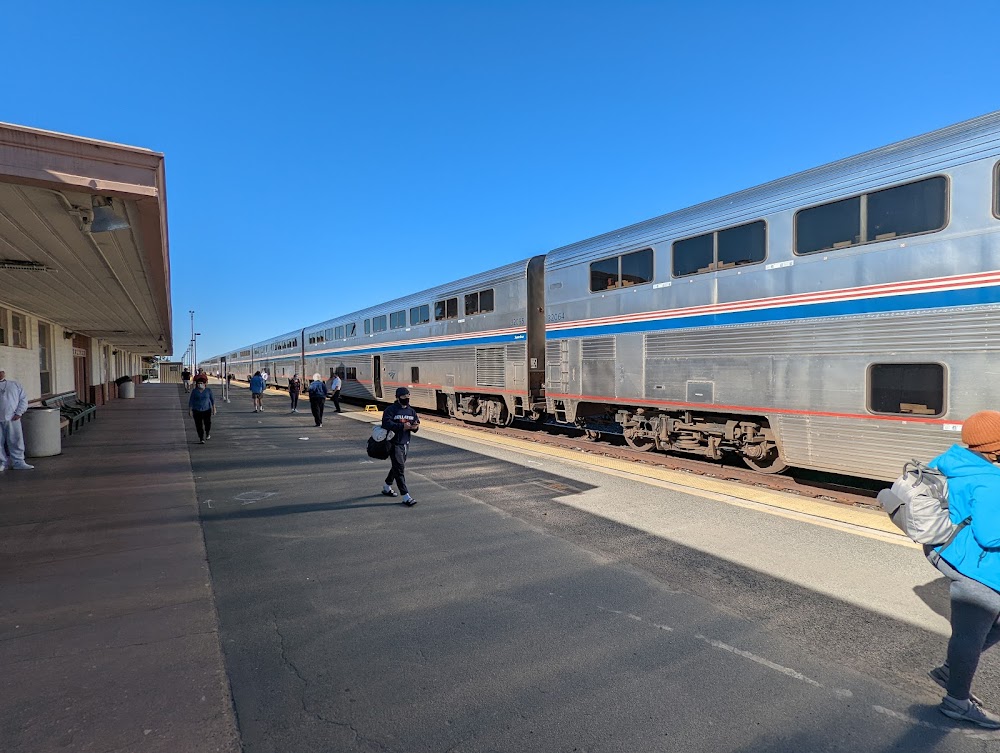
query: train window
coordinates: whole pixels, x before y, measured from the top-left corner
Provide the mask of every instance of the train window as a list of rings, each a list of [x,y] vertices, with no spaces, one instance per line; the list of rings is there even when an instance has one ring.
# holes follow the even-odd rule
[[[795,215],[795,251],[799,254],[808,254],[851,246],[861,242],[861,197],[854,197],[803,210]]]
[[[356,367],[346,367],[346,372],[345,379],[352,380],[356,380],[357,376]]]
[[[392,312],[390,315],[390,328],[394,329],[403,328],[406,326],[406,310],[401,310],[396,312]]]
[[[367,334],[371,334],[371,321],[370,319],[366,319],[365,321],[364,319],[364,332],[367,336]]]
[[[479,306],[480,313],[486,313],[494,311],[494,299],[495,297],[493,289],[488,289],[480,292],[479,295]]]
[[[386,315],[380,315],[380,316],[372,318],[373,328],[374,333],[381,332],[387,330],[387,319]]]
[[[344,326],[336,326],[335,329],[335,339],[340,340],[344,339]]]
[[[493,288],[478,292],[465,295],[465,314],[468,316],[477,314],[490,312],[494,310],[494,293]]]
[[[673,243],[672,266],[674,276],[679,277],[712,271],[714,267],[714,257],[715,233],[709,233]]]
[[[939,363],[894,363],[890,364],[873,364],[869,371],[869,407],[872,412],[879,413],[935,416],[944,414],[944,367]]]
[[[615,257],[601,260],[591,263],[590,268],[590,291],[595,292],[617,288],[620,282],[619,257]]]
[[[764,261],[766,257],[766,225],[763,220],[750,223],[717,232],[716,269],[720,270]]]
[[[898,237],[940,230],[946,225],[946,180],[941,176],[867,194],[866,221],[866,238],[867,242],[887,240]]]
[[[621,257],[621,286],[626,287],[651,282],[653,278],[653,250],[650,248],[626,254]]]
[[[345,333],[347,338],[351,338],[356,336],[357,329],[356,327],[356,323],[351,323],[346,326],[346,331]]]
[[[334,337],[334,330],[331,328],[325,331],[324,341],[325,340],[332,340]]]
[[[424,304],[410,309],[410,325],[412,326],[430,322],[429,309],[429,304]]]
[[[998,218],[1000,218],[1000,161],[995,166],[994,170],[993,191],[993,208],[994,215]]]
[[[419,367],[411,367],[411,382],[415,383],[419,383],[420,379],[419,378]]]
[[[440,301],[435,302],[435,320],[449,319],[458,317],[458,299],[455,297]]]

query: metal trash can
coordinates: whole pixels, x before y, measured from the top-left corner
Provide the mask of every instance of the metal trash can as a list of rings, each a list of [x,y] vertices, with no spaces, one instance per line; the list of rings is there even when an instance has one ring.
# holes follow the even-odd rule
[[[28,409],[21,419],[25,445],[25,454],[29,457],[47,457],[61,454],[60,411],[54,408],[35,407]]]
[[[131,381],[127,381],[120,384],[118,388],[118,397],[125,399],[135,399],[135,383]]]

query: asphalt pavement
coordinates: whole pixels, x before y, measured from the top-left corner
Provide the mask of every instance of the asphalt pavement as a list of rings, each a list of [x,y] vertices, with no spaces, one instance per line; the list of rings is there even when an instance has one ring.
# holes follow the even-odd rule
[[[573,506],[572,500],[594,494],[597,481],[509,462],[417,435],[411,449],[406,476],[419,505],[409,509],[379,493],[388,465],[366,456],[367,423],[328,412],[323,429],[313,427],[308,411],[289,415],[286,398],[267,396],[265,413],[254,413],[243,390],[233,389],[233,404],[222,406],[209,443],[199,445],[189,424],[188,441],[233,699],[244,751],[455,751],[785,751],[1000,750],[1000,734],[954,724],[935,711],[939,693],[921,675],[940,650],[942,636]]]

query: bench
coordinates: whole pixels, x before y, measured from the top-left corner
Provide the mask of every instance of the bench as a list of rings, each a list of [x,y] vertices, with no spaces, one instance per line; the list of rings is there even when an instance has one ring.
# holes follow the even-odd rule
[[[96,417],[97,413],[97,406],[91,403],[87,403],[79,400],[75,392],[69,392],[52,396],[41,401],[42,406],[53,408],[58,408],[62,419],[61,428],[66,428],[70,435],[82,426]]]

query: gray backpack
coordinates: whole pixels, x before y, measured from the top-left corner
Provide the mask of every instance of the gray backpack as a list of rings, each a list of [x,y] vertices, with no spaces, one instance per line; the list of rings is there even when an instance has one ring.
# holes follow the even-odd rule
[[[917,543],[932,546],[943,545],[942,549],[950,544],[962,529],[971,523],[971,516],[957,525],[950,521],[947,478],[939,471],[915,460],[905,464],[903,473],[893,484],[891,488],[881,490],[876,498],[896,526]]]

